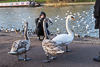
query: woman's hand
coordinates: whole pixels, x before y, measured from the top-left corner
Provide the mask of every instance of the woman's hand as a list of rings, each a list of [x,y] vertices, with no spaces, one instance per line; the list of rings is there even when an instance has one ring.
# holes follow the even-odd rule
[[[52,24],[50,25],[53,25],[53,23],[50,19],[49,21],[49,18],[47,18],[48,22]]]
[[[44,22],[47,23],[48,21],[48,19],[44,19]]]

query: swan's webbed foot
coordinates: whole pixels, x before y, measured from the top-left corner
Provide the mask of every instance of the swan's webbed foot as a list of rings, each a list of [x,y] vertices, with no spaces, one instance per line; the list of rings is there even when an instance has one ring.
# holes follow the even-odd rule
[[[39,41],[43,41],[44,39],[44,37],[41,39],[39,35],[38,40]]]
[[[44,60],[43,63],[49,63],[50,61],[49,56],[47,56],[47,60]]]
[[[20,60],[24,60],[24,58],[20,57],[18,58],[19,62]]]
[[[23,60],[25,59],[23,57],[19,57],[19,55],[17,55],[18,59],[18,61]]]
[[[66,52],[70,52],[72,51],[68,49],[67,51],[66,49]]]
[[[65,52],[70,52],[72,51],[68,49],[68,46],[66,46],[66,48]]]
[[[30,58],[25,58],[24,61],[28,61],[32,59]]]
[[[56,57],[51,57],[50,60],[54,60],[58,57],[54,56]]]
[[[43,63],[49,63],[51,61],[49,60],[44,60]]]
[[[25,55],[25,57],[24,61],[28,61],[32,59],[31,58],[27,58],[27,55]]]

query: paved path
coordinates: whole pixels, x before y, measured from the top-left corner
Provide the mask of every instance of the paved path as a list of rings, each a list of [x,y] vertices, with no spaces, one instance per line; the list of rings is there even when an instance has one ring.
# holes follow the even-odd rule
[[[83,43],[86,41],[84,40],[83,39],[84,42],[81,43],[81,41],[82,39],[77,40],[79,39],[77,38],[69,45],[69,49],[73,50],[71,51],[73,52],[69,52],[62,54],[58,55],[56,60],[53,60],[49,63],[42,63],[43,60],[47,58],[46,57],[42,48],[41,43],[42,43],[41,41],[37,41],[37,39],[35,38],[30,38],[31,42],[30,50],[29,50],[27,54],[28,54],[28,57],[33,58],[29,61],[18,61],[16,56],[10,55],[6,52],[10,51],[12,44],[15,40],[21,39],[25,39],[22,37],[17,37],[9,35],[7,36],[0,36],[0,67],[100,67],[100,62],[97,62],[93,61],[93,57],[99,56],[98,55],[98,54],[100,50],[100,44],[92,43]],[[88,39],[90,38],[85,38],[90,41],[91,39],[94,41],[96,40],[98,42],[100,41],[94,38],[92,39],[92,38]],[[24,57],[24,55],[20,56],[23,57]],[[64,47],[63,47],[64,49],[66,48]],[[76,42],[79,41],[80,41],[80,42]]]

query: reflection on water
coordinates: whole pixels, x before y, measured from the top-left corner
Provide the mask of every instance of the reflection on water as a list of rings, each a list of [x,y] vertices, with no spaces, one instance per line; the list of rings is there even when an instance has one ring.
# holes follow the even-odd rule
[[[29,28],[32,28],[34,31],[35,27],[35,17],[36,19],[39,15],[41,11],[42,11],[46,12],[47,16],[47,18],[50,18],[54,24],[50,26],[49,25],[49,30],[54,33],[56,33],[56,28],[60,28],[62,33],[66,33],[67,31],[66,32],[66,27],[65,23],[66,25],[65,19],[67,15],[71,15],[70,14],[75,16],[75,21],[73,21],[73,20],[69,22],[69,25],[72,30],[74,30],[74,33],[77,33],[81,35],[86,34],[92,37],[99,37],[96,35],[100,35],[98,34],[98,30],[95,30],[94,27],[95,20],[93,16],[93,5],[83,5],[85,6],[78,5],[80,6],[75,6],[59,7],[61,8],[55,7],[35,7],[37,8],[29,7],[21,7],[5,8],[0,8],[0,28],[1,26],[5,28],[4,29],[8,28],[12,28],[10,27],[13,26],[18,29],[20,29],[18,28],[22,29],[22,25],[24,25],[24,22],[27,21],[29,22]]]

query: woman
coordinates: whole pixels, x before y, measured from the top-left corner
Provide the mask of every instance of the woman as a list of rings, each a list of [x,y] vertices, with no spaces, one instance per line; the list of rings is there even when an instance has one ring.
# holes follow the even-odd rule
[[[37,39],[41,41],[40,36],[44,36],[43,27],[43,22],[45,18],[46,20],[46,16],[45,12],[41,12],[39,18],[36,18],[35,21],[36,27],[35,31],[38,37],[40,37]],[[48,36],[50,34],[49,30],[47,29]],[[48,23],[46,23],[46,28],[48,28]],[[47,19],[51,22],[49,23],[52,23],[49,19]]]
[[[99,38],[100,38],[100,0],[96,0],[95,6],[94,6],[94,17],[96,20],[95,20],[95,29],[99,29]],[[99,55],[99,57],[95,57],[93,58],[94,61],[97,61],[100,62],[100,55]],[[100,54],[100,53],[99,53]]]
[[[94,8],[94,18],[96,19],[95,24],[95,29],[100,29],[100,0],[96,0],[96,2]]]

